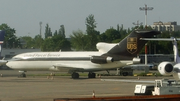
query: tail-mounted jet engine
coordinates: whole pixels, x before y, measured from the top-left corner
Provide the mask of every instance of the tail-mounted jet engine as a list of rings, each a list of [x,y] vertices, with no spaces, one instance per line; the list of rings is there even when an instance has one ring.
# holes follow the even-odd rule
[[[170,62],[161,62],[158,66],[158,71],[163,75],[172,75],[173,69],[173,64]]]
[[[114,62],[114,59],[111,57],[97,56],[92,56],[90,59],[92,63],[103,64]]]

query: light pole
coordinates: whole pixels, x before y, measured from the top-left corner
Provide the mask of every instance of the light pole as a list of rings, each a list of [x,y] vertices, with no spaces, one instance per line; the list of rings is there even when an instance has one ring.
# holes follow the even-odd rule
[[[146,3],[145,6],[146,7],[141,7],[138,9],[145,11],[145,28],[147,28],[147,11],[149,10],[153,10],[153,7],[147,7]]]
[[[41,27],[42,23],[43,22],[39,22],[40,28],[40,37],[42,38],[41,32],[42,26]]]

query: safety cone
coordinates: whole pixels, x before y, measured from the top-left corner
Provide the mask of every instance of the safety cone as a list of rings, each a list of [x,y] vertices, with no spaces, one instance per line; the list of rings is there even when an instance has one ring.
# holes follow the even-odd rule
[[[95,98],[95,91],[93,89],[92,97]]]

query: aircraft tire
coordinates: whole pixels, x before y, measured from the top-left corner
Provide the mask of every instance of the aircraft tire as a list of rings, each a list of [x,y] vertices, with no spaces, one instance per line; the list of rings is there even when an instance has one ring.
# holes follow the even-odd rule
[[[96,74],[94,73],[89,73],[88,76],[88,78],[96,78]]]
[[[72,76],[73,79],[75,79],[79,78],[79,74],[77,73],[73,73]]]
[[[92,73],[92,78],[96,78],[96,74],[94,73]]]
[[[23,74],[23,77],[26,77],[26,74]]]
[[[20,77],[26,77],[26,74],[23,73],[18,76]]]

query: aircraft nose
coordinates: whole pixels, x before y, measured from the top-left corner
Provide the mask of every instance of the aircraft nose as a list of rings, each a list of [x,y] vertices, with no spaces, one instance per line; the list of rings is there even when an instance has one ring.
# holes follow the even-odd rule
[[[12,69],[12,66],[10,62],[7,62],[6,64],[6,68],[7,67]]]

